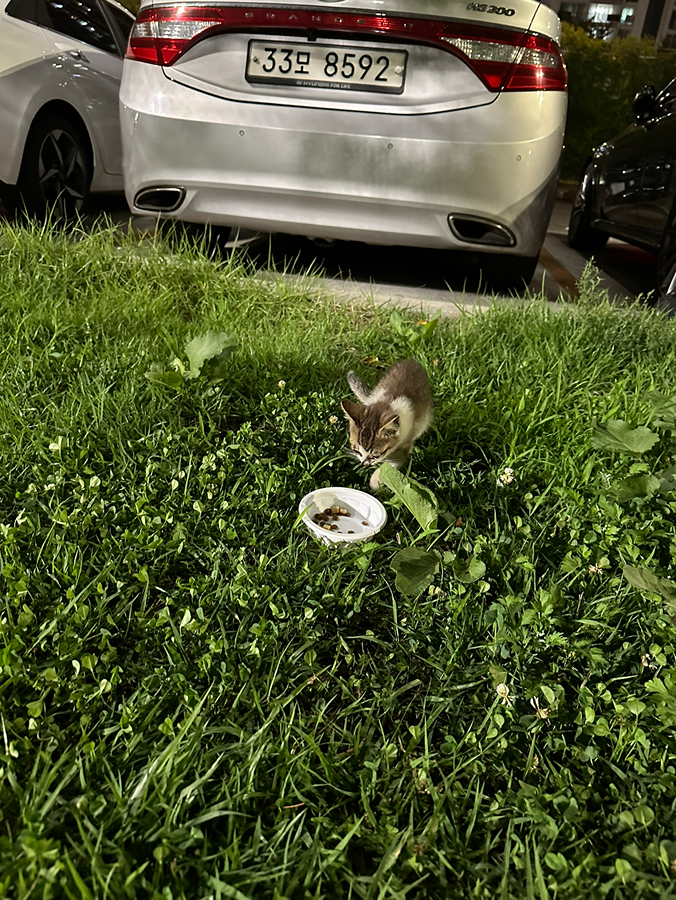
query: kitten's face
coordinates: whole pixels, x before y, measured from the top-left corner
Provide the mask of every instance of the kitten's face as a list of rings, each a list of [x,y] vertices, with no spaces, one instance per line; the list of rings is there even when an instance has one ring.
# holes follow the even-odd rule
[[[351,451],[365,466],[373,466],[381,464],[397,446],[399,434],[399,418],[393,411],[389,410],[382,413],[378,413],[370,407],[354,403],[350,401],[344,401],[342,406],[349,424],[349,438]]]

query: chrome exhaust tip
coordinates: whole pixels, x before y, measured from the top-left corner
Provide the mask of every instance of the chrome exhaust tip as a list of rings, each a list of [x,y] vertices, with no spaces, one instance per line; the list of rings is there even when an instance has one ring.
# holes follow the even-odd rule
[[[516,246],[516,239],[513,233],[505,226],[491,220],[479,217],[466,215],[449,214],[448,221],[452,232],[457,239],[466,243],[485,245],[511,247]]]
[[[134,207],[147,211],[161,213],[172,212],[178,209],[184,201],[186,194],[186,189],[177,187],[155,186],[157,187],[144,188],[137,193],[134,199]]]

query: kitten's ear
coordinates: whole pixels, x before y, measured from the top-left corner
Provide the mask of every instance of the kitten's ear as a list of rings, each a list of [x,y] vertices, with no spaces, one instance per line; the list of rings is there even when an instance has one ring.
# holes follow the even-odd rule
[[[342,408],[347,419],[357,424],[361,421],[363,414],[364,407],[360,404],[354,402],[350,400],[344,400],[341,404]]]
[[[388,417],[381,421],[379,432],[381,436],[391,437],[399,434],[400,424],[399,414],[393,413],[388,415]]]

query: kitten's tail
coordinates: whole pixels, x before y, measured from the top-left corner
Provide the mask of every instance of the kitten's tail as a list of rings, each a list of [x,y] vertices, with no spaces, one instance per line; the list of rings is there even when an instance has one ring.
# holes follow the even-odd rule
[[[369,399],[371,392],[356,374],[353,370],[347,373],[347,380],[350,388],[356,397],[363,403],[367,403]]]

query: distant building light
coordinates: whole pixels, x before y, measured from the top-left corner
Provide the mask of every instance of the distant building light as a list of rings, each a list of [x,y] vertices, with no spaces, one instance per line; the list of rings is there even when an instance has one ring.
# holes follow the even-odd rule
[[[614,13],[614,6],[611,4],[592,3],[589,7],[588,16],[588,21],[596,23],[606,23],[609,21],[609,17]]]

